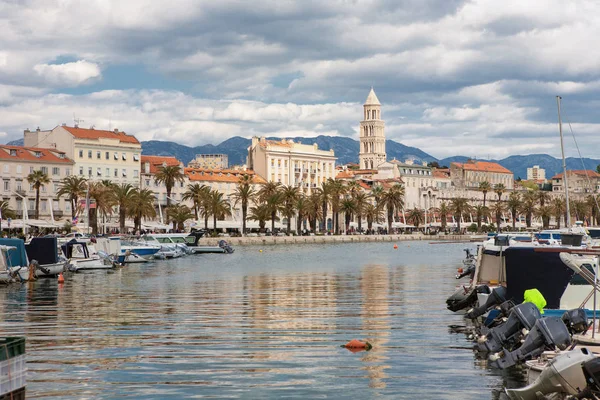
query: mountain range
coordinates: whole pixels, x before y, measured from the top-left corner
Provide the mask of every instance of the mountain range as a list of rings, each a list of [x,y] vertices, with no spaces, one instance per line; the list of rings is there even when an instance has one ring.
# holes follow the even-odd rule
[[[175,156],[185,164],[194,159],[196,154],[227,154],[231,165],[246,163],[247,149],[251,143],[251,139],[236,136],[226,140],[216,146],[211,144],[193,147],[183,145],[168,141],[160,141],[154,140],[141,142],[143,155]],[[529,155],[516,155],[498,160],[484,160],[498,163],[513,172],[516,178],[526,179],[527,173],[527,168],[537,165],[546,170],[546,175],[548,179],[562,171],[562,161],[547,154],[531,154]],[[340,165],[352,162],[358,162],[359,142],[351,138],[320,135],[312,138],[297,137],[292,139],[296,142],[307,144],[316,143],[320,149],[326,150],[333,149]],[[395,159],[403,161],[408,159],[427,162],[438,162],[440,166],[449,166],[451,162],[466,162],[470,157],[456,156],[442,159],[438,159],[417,148],[404,145],[392,140],[386,140],[386,150],[388,159]],[[600,159],[583,158],[583,164],[580,158],[566,158],[567,168],[572,170],[583,169],[595,170],[600,163]],[[23,145],[23,139],[6,143],[10,145]],[[269,138],[277,140],[279,138]]]

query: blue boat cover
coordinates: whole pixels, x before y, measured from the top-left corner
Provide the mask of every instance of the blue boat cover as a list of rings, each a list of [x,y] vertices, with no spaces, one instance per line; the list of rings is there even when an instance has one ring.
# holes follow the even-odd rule
[[[9,263],[8,267],[27,266],[28,264],[28,260],[25,248],[24,240],[18,239],[0,238],[0,245],[11,246],[16,247],[16,250],[10,250],[8,254],[9,254]]]
[[[27,254],[29,260],[36,260],[41,265],[53,264],[58,263],[58,250],[56,237],[35,237],[31,239],[30,243],[25,245]]]

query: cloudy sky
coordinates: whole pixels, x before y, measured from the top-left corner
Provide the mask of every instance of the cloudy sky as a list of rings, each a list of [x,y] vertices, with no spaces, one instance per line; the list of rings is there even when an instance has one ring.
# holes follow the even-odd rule
[[[84,120],[82,127],[119,128],[142,139],[172,140],[189,145],[216,143],[236,135],[313,136],[321,134],[357,137],[362,105],[372,85],[382,103],[387,137],[421,149],[438,158],[454,155],[500,158],[513,154],[545,153],[560,156],[555,95],[563,96],[563,116],[571,125],[584,156],[599,157],[600,106],[600,1],[563,1],[355,0],[253,0],[164,0],[0,0],[0,143],[22,137],[23,129],[49,129],[63,122],[72,125],[74,117]],[[571,138],[566,142],[568,155],[577,154]]]

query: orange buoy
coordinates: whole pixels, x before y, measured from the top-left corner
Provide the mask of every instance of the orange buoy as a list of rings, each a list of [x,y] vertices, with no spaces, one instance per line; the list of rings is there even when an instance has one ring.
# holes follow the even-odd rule
[[[343,345],[341,346],[353,352],[366,350],[365,351],[371,350],[372,346],[369,342],[365,342],[355,339],[354,339]]]
[[[463,273],[463,268],[458,268],[457,272],[460,274]]]
[[[398,245],[396,244],[394,244],[393,248],[396,249],[398,249]]]
[[[58,279],[58,283],[64,283],[64,281],[65,281],[62,273],[59,273]]]

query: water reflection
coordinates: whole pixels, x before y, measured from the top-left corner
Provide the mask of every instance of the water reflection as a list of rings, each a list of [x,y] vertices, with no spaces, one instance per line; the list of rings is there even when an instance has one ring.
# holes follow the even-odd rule
[[[260,253],[255,247],[240,248],[231,256],[203,255],[128,267],[112,273],[100,272],[74,275],[60,288],[54,280],[42,280],[26,285],[0,288],[2,334],[25,334],[28,338],[28,397],[54,398],[119,398],[125,394],[134,398],[244,397],[371,398],[376,397],[413,398],[416,392],[422,399],[470,399],[493,398],[491,390],[506,383],[506,378],[473,363],[473,355],[464,336],[448,333],[448,326],[460,324],[463,319],[444,310],[444,298],[453,290],[455,265],[448,265],[448,259],[458,264],[462,257],[462,245],[430,246],[425,243],[402,244],[396,252],[388,242],[323,246],[271,247]],[[372,351],[353,354],[339,346],[354,338],[368,340],[375,346]]]

